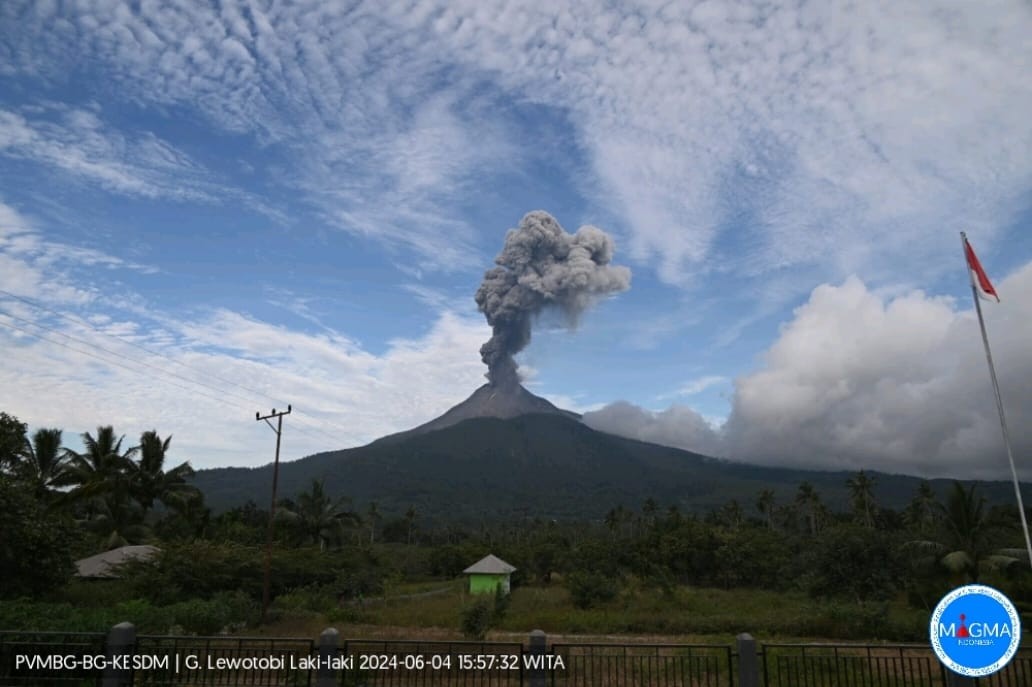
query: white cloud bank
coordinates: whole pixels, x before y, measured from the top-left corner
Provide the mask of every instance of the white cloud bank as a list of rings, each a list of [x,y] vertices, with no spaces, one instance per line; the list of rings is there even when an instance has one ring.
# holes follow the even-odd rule
[[[308,333],[286,329],[234,311],[203,309],[190,316],[154,312],[136,294],[97,289],[88,279],[105,279],[96,269],[148,269],[90,249],[43,239],[30,220],[0,201],[0,405],[35,428],[54,425],[65,430],[65,445],[75,448],[78,434],[110,423],[131,442],[148,428],[174,435],[173,456],[199,468],[226,465],[255,466],[271,461],[272,445],[267,429],[254,422],[254,412],[292,404],[295,411],[285,424],[283,459],[296,459],[315,452],[357,445],[422,423],[443,412],[482,383],[484,370],[477,350],[490,331],[482,320],[461,317],[442,307],[430,329],[421,335],[390,341],[383,352],[372,353],[339,332]]]
[[[961,309],[952,299],[930,296],[918,291],[895,297],[880,297],[854,276],[838,286],[822,285],[799,307],[765,354],[761,368],[736,379],[731,416],[719,432],[713,432],[698,414],[682,405],[654,414],[622,402],[586,415],[585,421],[594,427],[622,435],[756,463],[827,469],[870,469],[933,476],[1002,478],[1009,475],[996,408],[975,314],[971,308]],[[1032,262],[997,284],[1003,302],[983,306],[1021,478],[1032,478]]]

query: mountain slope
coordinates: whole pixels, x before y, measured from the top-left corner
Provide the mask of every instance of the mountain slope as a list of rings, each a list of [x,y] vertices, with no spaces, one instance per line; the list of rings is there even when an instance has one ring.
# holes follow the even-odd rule
[[[530,414],[555,414],[578,420],[579,415],[570,411],[560,409],[545,399],[530,393],[522,385],[504,386],[484,384],[471,394],[467,399],[453,407],[437,418],[409,430],[383,437],[374,443],[393,441],[446,428],[466,420],[481,417],[508,419]]]
[[[723,461],[684,451],[597,432],[559,411],[511,418],[475,417],[438,429],[392,436],[362,447],[317,454],[280,465],[279,497],[290,497],[309,486],[312,479],[325,479],[330,494],[350,496],[358,506],[376,500],[382,512],[401,512],[413,505],[425,520],[483,521],[522,513],[545,518],[601,518],[613,506],[638,507],[650,496],[662,506],[675,504],[684,511],[704,511],[737,498],[747,513],[753,513],[756,496],[762,489],[774,489],[779,504],[790,502],[800,482],[809,480],[833,509],[847,509],[846,473],[760,467]],[[272,465],[259,468],[225,468],[199,471],[194,481],[203,491],[216,512],[252,500],[266,508],[270,495]],[[921,480],[914,477],[872,473],[877,479],[876,496],[884,506],[901,507],[910,499]],[[991,502],[1009,503],[1013,493],[1006,482],[985,483],[982,489]],[[932,485],[943,494],[947,481],[935,480]]]

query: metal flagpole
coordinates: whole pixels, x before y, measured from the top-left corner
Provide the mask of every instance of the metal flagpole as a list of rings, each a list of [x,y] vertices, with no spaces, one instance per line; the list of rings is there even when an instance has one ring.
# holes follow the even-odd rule
[[[965,263],[968,268],[970,282],[992,382],[1005,446],[1012,475],[1013,482],[1030,565],[1032,565],[1032,539],[1030,535],[1016,469],[1000,390],[990,348],[973,271],[969,259],[969,246],[965,232],[960,232],[964,251]]]

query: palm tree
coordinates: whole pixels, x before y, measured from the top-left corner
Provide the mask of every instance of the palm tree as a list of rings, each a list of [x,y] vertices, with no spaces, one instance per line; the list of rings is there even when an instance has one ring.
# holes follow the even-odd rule
[[[36,497],[41,499],[50,496],[61,482],[68,460],[68,452],[62,448],[62,430],[54,428],[40,428],[33,435],[31,441],[26,440],[24,459],[18,466],[18,472],[29,485]]]
[[[135,447],[123,452],[121,448],[125,436],[116,438],[112,426],[98,427],[96,439],[88,431],[81,435],[85,449],[83,453],[68,451],[68,464],[59,481],[62,486],[73,486],[72,490],[68,495],[69,501],[95,503],[97,499],[110,500],[128,500],[128,475],[133,456],[139,449]]]
[[[643,504],[642,513],[644,517],[645,526],[650,529],[654,527],[658,510],[658,505],[655,499],[649,496]]]
[[[293,508],[283,507],[277,511],[277,518],[291,523],[304,542],[318,542],[321,551],[325,550],[327,542],[338,541],[343,532],[343,528],[346,523],[359,524],[360,517],[346,508],[347,501],[343,498],[333,499],[325,493],[324,480],[314,479],[309,491],[299,493]]]
[[[744,516],[740,505],[737,500],[733,499],[722,507],[718,519],[731,529],[736,530],[740,527]]]
[[[949,571],[964,575],[972,583],[977,583],[981,574],[987,570],[1000,569],[1021,565],[1028,565],[1028,554],[1022,549],[997,549],[994,545],[995,537],[1005,528],[1004,523],[992,517],[985,507],[985,497],[975,495],[975,484],[966,490],[959,482],[954,482],[945,505],[935,503],[941,519],[939,535],[935,540],[920,540],[907,543],[911,548],[932,556]]]
[[[376,501],[370,503],[367,513],[370,529],[370,544],[375,543],[375,538],[377,526],[378,523],[381,518]]]
[[[940,512],[934,492],[930,484],[926,481],[922,481],[915,495],[904,511],[903,515],[904,523],[913,530],[924,535],[930,534],[938,525]]]
[[[876,481],[867,475],[864,470],[860,470],[857,474],[847,480],[847,485],[850,491],[854,516],[856,520],[868,528],[874,528],[874,515],[877,508],[873,494],[873,487]]]
[[[820,530],[822,523],[824,508],[819,495],[813,486],[807,480],[800,484],[795,501],[796,505],[800,512],[805,517],[808,524],[808,528],[812,536],[816,536]]]
[[[189,501],[199,498],[200,494],[196,487],[187,483],[186,478],[193,476],[194,471],[187,460],[168,471],[164,470],[164,464],[172,436],[162,440],[155,430],[142,433],[140,440],[138,462],[130,461],[128,467],[131,494],[145,511],[150,510],[156,501],[161,503],[168,508],[184,508]]]
[[[775,505],[775,496],[773,491],[769,489],[765,489],[759,495],[757,499],[756,506],[759,511],[764,517],[768,529],[773,529],[773,513]]]
[[[414,507],[410,506],[407,510],[404,517],[406,524],[406,535],[407,543],[411,546],[415,529],[415,522],[417,517],[417,513]]]
[[[85,449],[83,453],[68,451],[68,465],[57,481],[58,486],[73,486],[72,490],[62,497],[61,501],[84,506],[85,526],[103,536],[109,547],[116,547],[128,542],[135,543],[146,538],[145,529],[140,527],[143,517],[142,508],[131,498],[129,474],[133,456],[138,451],[138,447],[122,450],[123,436],[117,438],[111,426],[98,427],[96,438],[88,432],[81,434]]]

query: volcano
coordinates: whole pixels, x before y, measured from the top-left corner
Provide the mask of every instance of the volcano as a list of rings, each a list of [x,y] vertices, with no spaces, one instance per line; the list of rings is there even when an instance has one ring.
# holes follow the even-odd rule
[[[560,408],[515,383],[507,386],[487,384],[439,417],[410,430],[380,438],[364,446],[323,452],[280,464],[279,494],[290,497],[311,488],[313,480],[323,480],[327,494],[344,496],[356,503],[377,503],[382,513],[401,514],[414,507],[424,522],[483,523],[487,520],[510,518],[521,512],[548,519],[602,519],[608,510],[620,505],[632,508],[652,497],[657,503],[677,505],[683,512],[706,513],[734,499],[743,504],[752,503],[762,490],[772,489],[780,503],[791,502],[801,481],[810,482],[828,503],[848,504],[850,496],[846,484],[852,473],[811,471],[734,463],[683,450],[599,432],[580,421],[580,415]],[[272,480],[272,464],[256,468],[219,468],[198,471],[192,480],[215,513],[255,500],[263,503]],[[893,509],[907,505],[922,480],[900,475],[876,474],[878,502]],[[1007,503],[1013,493],[1008,482],[979,483],[989,503]],[[931,480],[933,489],[943,495],[951,485],[947,480]]]
[[[510,419],[524,415],[537,414],[557,415],[579,421],[581,416],[577,413],[559,408],[547,400],[530,392],[520,384],[497,384],[487,383],[478,388],[466,399],[436,418],[409,430],[383,437],[374,443],[398,441],[407,438],[443,429],[474,418],[487,418]]]

